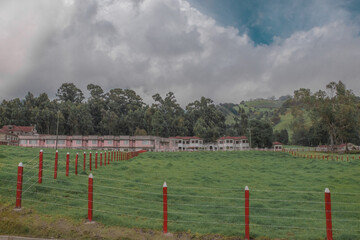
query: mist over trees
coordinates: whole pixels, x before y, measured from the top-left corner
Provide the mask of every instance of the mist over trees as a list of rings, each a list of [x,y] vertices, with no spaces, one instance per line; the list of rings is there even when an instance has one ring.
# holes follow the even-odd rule
[[[59,134],[64,135],[152,135],[164,137],[179,136],[197,136],[202,138],[207,142],[213,141],[222,136],[240,136],[244,135],[252,139],[252,147],[271,147],[273,141],[278,141],[284,144],[290,143],[306,146],[316,146],[320,144],[328,144],[332,145],[349,142],[360,144],[360,100],[341,82],[331,82],[326,87],[326,91],[321,90],[312,94],[309,89],[300,89],[295,91],[293,96],[284,96],[279,98],[274,106],[267,106],[268,102],[259,102],[258,107],[248,107],[244,101],[240,104],[226,103],[215,105],[211,99],[204,97],[189,103],[183,108],[179,105],[173,92],[169,92],[164,96],[157,94],[152,96],[154,102],[150,105],[144,103],[142,98],[133,90],[117,88],[105,92],[99,85],[89,84],[87,88],[89,98],[85,99],[83,92],[72,83],[63,83],[56,92],[56,99],[51,100],[45,92],[36,97],[29,91],[23,99],[3,100],[0,105],[0,127],[4,125],[35,125],[39,134],[56,134],[56,125],[59,120]],[[293,136],[289,139],[289,132],[285,129],[274,131],[273,127],[281,121],[281,116],[290,111],[293,117],[290,128]],[[258,108],[265,107],[271,111],[263,111]],[[230,115],[234,121],[225,121]]]

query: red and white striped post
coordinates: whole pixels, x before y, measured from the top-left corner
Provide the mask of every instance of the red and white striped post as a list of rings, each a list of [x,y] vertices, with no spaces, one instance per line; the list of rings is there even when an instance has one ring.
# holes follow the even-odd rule
[[[104,155],[104,166],[106,166],[107,154],[105,150]]]
[[[167,226],[168,218],[167,200],[167,186],[166,182],[164,182],[163,187],[163,232],[166,233],[168,232]]]
[[[95,158],[95,169],[97,169],[97,165],[98,153],[96,151]]]
[[[14,208],[21,209],[21,205],[22,191],[23,172],[23,165],[21,161],[18,166],[17,184],[16,201],[16,207]]]
[[[86,152],[84,152],[83,166],[83,171],[87,170],[86,169]]]
[[[88,221],[92,222],[93,212],[93,175],[91,174],[89,175],[88,186]]]
[[[249,240],[250,239],[249,236],[249,189],[247,185],[245,188],[245,240]]]
[[[76,153],[75,166],[75,175],[79,174],[78,173],[78,153]]]
[[[114,152],[115,151],[111,151],[111,162],[113,162]]]
[[[90,151],[89,156],[89,168],[91,172],[92,170],[92,154]]]
[[[117,161],[119,161],[119,151],[117,151]]]
[[[42,182],[42,178],[43,162],[43,150],[40,150],[39,155],[39,170],[38,179],[38,183],[41,184]]]
[[[110,152],[108,152],[108,166],[110,163]]]
[[[102,166],[102,151],[100,154],[100,166]]]
[[[66,159],[66,176],[69,176],[69,152],[67,152]]]
[[[331,202],[330,191],[327,187],[325,190],[325,206],[326,220],[326,224],[327,240],[333,240],[332,233],[332,225],[331,208]]]
[[[54,179],[58,178],[57,177],[58,162],[58,150],[56,150],[55,158],[54,173]]]

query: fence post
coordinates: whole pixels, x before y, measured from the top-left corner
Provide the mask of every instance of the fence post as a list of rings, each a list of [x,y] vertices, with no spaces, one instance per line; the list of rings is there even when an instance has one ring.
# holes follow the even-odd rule
[[[75,175],[79,174],[78,173],[78,153],[76,153],[75,166]]]
[[[92,154],[90,151],[89,156],[89,168],[91,172],[92,170]]]
[[[93,176],[90,172],[88,183],[88,221],[92,222],[93,212]]]
[[[58,163],[58,150],[56,150],[55,159],[54,174],[54,179],[58,178],[57,177],[57,173]]]
[[[43,162],[43,150],[40,150],[39,155],[39,170],[38,183],[41,184],[42,182],[42,178]]]
[[[67,152],[66,159],[66,176],[69,176],[69,152]]]
[[[249,236],[249,189],[247,185],[245,188],[245,240],[249,240],[250,239]]]
[[[21,161],[18,166],[17,184],[16,201],[16,207],[17,209],[21,209],[21,205],[22,191],[23,172],[23,165]]]
[[[100,154],[100,166],[102,166],[102,151]]]
[[[119,161],[119,151],[117,151],[117,161]]]
[[[108,166],[110,163],[110,152],[108,152]]]
[[[163,187],[163,232],[166,233],[168,232],[167,227],[168,217],[167,200],[167,186],[166,182],[164,182]]]
[[[113,162],[114,152],[115,151],[111,151],[111,162]]]
[[[83,171],[87,170],[86,169],[86,152],[84,152],[83,166]]]
[[[106,150],[104,153],[104,164],[106,167],[107,155]]]
[[[331,202],[330,191],[327,187],[325,190],[325,204],[326,220],[326,224],[327,240],[333,240],[332,233],[332,225],[331,208]]]
[[[95,158],[95,169],[97,169],[97,161],[98,153],[96,151]]]

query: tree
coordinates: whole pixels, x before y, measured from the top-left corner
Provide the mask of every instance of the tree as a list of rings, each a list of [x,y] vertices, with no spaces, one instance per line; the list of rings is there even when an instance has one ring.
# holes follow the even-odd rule
[[[249,124],[251,129],[251,142],[252,146],[250,147],[270,148],[272,146],[273,136],[273,130],[271,125],[269,122],[262,120],[258,120],[254,119],[256,120],[251,120]]]
[[[224,116],[216,107],[211,99],[203,97],[201,99],[193,102],[187,105],[186,110],[186,117],[190,128],[189,132],[194,134],[199,137],[203,138],[205,142],[209,142],[214,141],[226,132],[225,118]]]
[[[89,111],[91,115],[91,119],[93,127],[95,133],[101,133],[101,128],[100,123],[102,119],[101,109],[106,109],[105,95],[103,90],[100,86],[92,84],[87,85],[87,90],[90,91],[90,96],[88,100],[88,103]]]
[[[84,99],[84,97],[82,91],[75,86],[75,84],[71,83],[63,83],[59,89],[58,88],[57,93],[56,95],[60,101],[64,102],[69,101],[72,103],[81,103]]]
[[[301,89],[294,92],[294,95],[292,111],[297,112],[297,111],[306,110],[310,112],[310,117],[314,126],[323,125],[328,134],[330,144],[333,149],[335,144],[343,142],[346,143],[353,140],[357,141],[359,135],[360,113],[360,107],[359,102],[351,90],[347,90],[344,84],[340,80],[338,83],[334,82],[329,83],[326,87],[327,92],[321,90],[313,94],[312,95],[309,89]]]
[[[287,143],[288,145],[288,131],[285,129],[280,130],[282,131],[275,131],[274,134],[274,140],[286,145]]]
[[[178,136],[178,135],[182,136],[186,133],[186,129],[184,111],[177,102],[177,101],[173,92],[169,92],[164,99],[159,95],[161,94],[156,94],[152,96],[155,102],[152,107],[155,111],[157,115],[155,120],[153,123],[152,128],[157,127],[155,131],[159,133],[159,136],[167,137],[172,136]],[[159,120],[165,125],[163,127],[159,128]],[[159,132],[160,128],[162,130]]]

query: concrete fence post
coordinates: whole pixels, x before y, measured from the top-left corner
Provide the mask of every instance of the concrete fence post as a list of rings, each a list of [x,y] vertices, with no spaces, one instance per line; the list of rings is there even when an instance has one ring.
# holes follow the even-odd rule
[[[42,182],[42,178],[43,162],[43,150],[40,150],[39,155],[39,170],[38,179],[38,183],[41,184]]]
[[[168,232],[167,226],[168,220],[168,216],[167,199],[167,186],[166,182],[164,182],[163,187],[163,232],[166,233]]]
[[[57,177],[58,162],[58,150],[56,150],[55,157],[54,172],[54,179],[58,178]]]
[[[16,201],[16,207],[17,209],[21,209],[22,190],[23,173],[23,165],[21,161],[18,166],[17,184]]]
[[[326,224],[327,240],[333,240],[332,233],[332,225],[331,208],[331,202],[330,191],[327,187],[325,190],[325,206],[326,220]]]
[[[245,188],[245,240],[249,240],[250,239],[249,234],[249,189],[247,185]]]

